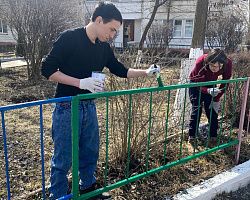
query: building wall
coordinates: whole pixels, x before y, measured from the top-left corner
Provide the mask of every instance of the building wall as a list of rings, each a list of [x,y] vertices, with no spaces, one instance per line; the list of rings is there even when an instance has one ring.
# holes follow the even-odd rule
[[[193,31],[195,15],[196,6],[197,0],[172,0],[169,18],[173,24],[173,26],[176,28],[174,32],[179,34],[174,34],[172,39],[170,42],[170,46],[184,48],[184,47],[189,48],[191,44],[192,38],[192,33],[189,33]],[[154,5],[154,1],[150,0],[112,0],[111,2],[115,4],[121,12],[124,20],[134,20],[134,42],[137,43],[139,42],[142,34],[149,20]],[[159,8],[154,20],[161,21],[167,20],[167,15],[168,9],[167,5],[164,5]],[[227,10],[228,13],[232,12],[232,9],[236,7],[242,6],[246,7],[246,3],[248,6],[248,1],[242,0],[232,0],[232,6],[228,6],[224,8],[225,12]],[[122,47],[123,37],[123,27],[121,27],[119,36],[116,38],[115,43]],[[210,0],[210,9],[214,10],[214,3],[224,2],[228,3],[228,0]],[[87,0],[85,5],[90,8],[94,8],[94,5],[99,1]],[[249,9],[247,5],[247,12],[243,15],[248,15]],[[181,22],[181,26],[179,25]]]
[[[188,47],[191,43],[192,38],[189,33],[187,37],[186,33],[187,29],[187,24],[192,21],[192,29],[194,23],[196,4],[197,0],[172,0],[169,18],[175,27],[176,21],[178,25],[181,21],[181,27],[178,28],[179,33],[178,35],[174,35],[170,43],[171,46],[181,47],[185,46]],[[111,2],[115,4],[121,12],[124,20],[134,20],[134,42],[138,43],[151,15],[152,9],[153,11],[154,1],[152,0],[111,0]],[[97,0],[79,0],[79,8],[81,14],[83,9],[83,13],[87,16],[87,20],[88,20],[93,11],[95,6],[99,1]],[[224,12],[230,13],[237,8],[244,10],[244,15],[248,16],[249,12],[248,1],[244,0],[232,0],[232,6],[228,6],[223,8]],[[16,44],[16,43],[9,28],[7,33],[0,33],[0,44],[10,44],[8,43]],[[167,5],[164,5],[159,8],[155,17],[156,21],[162,21],[167,20],[167,15],[168,9]],[[216,4],[221,3],[228,3],[228,0],[210,0],[210,10],[215,13],[217,12]],[[119,34],[115,41],[116,44],[121,47],[123,42],[123,26],[119,29]],[[249,19],[249,17],[246,18]]]
[[[140,40],[142,32],[142,13],[143,15],[142,8],[142,4],[140,0],[112,0],[114,1],[110,1],[121,11],[123,19],[124,20],[134,20],[134,40],[138,42]],[[98,3],[98,1],[88,0],[85,2],[84,11],[84,12],[88,13],[88,12],[92,13],[96,4]],[[114,42],[116,47],[123,47],[123,25],[119,30],[119,34],[117,37]]]
[[[135,19],[135,42],[139,42],[142,34],[150,18],[153,9],[154,3],[153,1],[132,1],[128,2],[128,0],[121,0],[113,2],[120,10],[124,19]],[[184,20],[183,22],[182,33],[184,31],[185,20],[188,19],[194,20],[196,4],[196,0],[177,1],[173,0],[170,12],[170,20],[174,21],[175,20]],[[183,33],[180,37],[173,38],[170,43],[170,45],[190,45],[191,43],[192,37],[186,38]],[[167,20],[167,14],[168,8],[165,4],[159,8],[155,17],[155,20],[160,21]],[[115,40],[117,43],[122,42],[121,36]]]
[[[3,23],[1,19],[0,22],[1,20],[0,24],[1,28],[0,29],[0,44],[1,46],[4,45],[16,44],[16,42],[9,27],[7,25],[7,32],[2,30],[6,28],[4,28],[2,27],[6,25],[2,25],[4,24],[4,21]]]
[[[193,31],[195,15],[196,5],[197,0],[188,0],[184,1],[173,1],[172,4],[170,12],[170,19],[172,20],[174,28],[175,26],[175,22],[179,21],[183,22],[181,24],[181,32],[180,36],[175,36],[173,32],[173,37],[171,41],[170,42],[170,46],[174,47],[175,48],[189,48],[191,44],[192,40],[192,33],[191,34],[186,34],[186,28],[187,22],[192,23],[192,30],[191,32]]]
[[[123,19],[141,19],[142,17],[142,9],[140,1],[131,1],[123,0],[125,1],[120,0],[120,1],[117,2],[117,1],[111,3],[115,4],[122,14]]]
[[[140,41],[142,33],[141,26],[142,20],[141,19],[137,19],[136,21],[135,19],[135,41]]]

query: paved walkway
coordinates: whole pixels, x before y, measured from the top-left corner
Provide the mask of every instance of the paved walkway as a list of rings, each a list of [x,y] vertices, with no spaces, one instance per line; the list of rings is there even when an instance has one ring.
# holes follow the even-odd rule
[[[13,60],[15,61],[11,61],[3,62],[1,63],[1,67],[4,68],[12,67],[23,66],[27,65],[26,61],[22,60]]]
[[[249,200],[250,198],[250,184],[245,187],[241,188],[236,191],[228,193],[224,193],[217,196],[212,200]]]

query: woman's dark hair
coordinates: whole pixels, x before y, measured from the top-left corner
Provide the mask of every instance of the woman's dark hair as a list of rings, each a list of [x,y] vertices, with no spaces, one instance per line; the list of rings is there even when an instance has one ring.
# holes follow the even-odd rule
[[[227,57],[224,52],[225,51],[218,49],[220,48],[215,48],[217,49],[213,49],[210,51],[205,59],[205,63],[207,64],[210,63],[214,63],[218,62],[224,65],[227,63]]]
[[[122,25],[122,16],[120,12],[115,6],[114,4],[107,2],[99,2],[95,8],[95,9],[91,18],[92,22],[94,22],[98,16],[101,16],[103,20],[104,23],[107,23],[113,20],[119,21]]]

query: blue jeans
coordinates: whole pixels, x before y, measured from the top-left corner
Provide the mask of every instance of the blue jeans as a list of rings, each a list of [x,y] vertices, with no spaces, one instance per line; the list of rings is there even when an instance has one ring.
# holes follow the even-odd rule
[[[53,156],[51,161],[51,165],[50,188],[49,187],[50,195],[50,199],[56,199],[67,194],[68,188],[68,182],[67,175],[71,167],[72,163],[72,149],[71,126],[71,102],[64,102],[62,103],[57,103],[52,116],[52,137],[54,145],[54,151]],[[88,100],[86,101],[81,101],[79,105],[79,164],[80,188],[85,189],[91,186],[96,180],[94,173],[96,169],[97,162],[99,154],[99,130],[95,104],[93,100]]]
[[[212,100],[212,96],[209,94],[207,94],[201,93],[200,98],[200,107],[199,104],[199,91],[196,87],[193,87],[189,88],[189,93],[190,101],[192,105],[192,111],[189,126],[189,136],[197,136],[198,132],[197,133],[199,124],[202,112],[202,105],[204,102],[205,113],[208,120],[210,124],[210,130],[209,130],[211,138],[212,137],[217,137],[218,121],[218,114],[212,109],[209,108],[210,105]],[[210,115],[211,109],[212,110],[211,117],[211,121],[210,119]]]

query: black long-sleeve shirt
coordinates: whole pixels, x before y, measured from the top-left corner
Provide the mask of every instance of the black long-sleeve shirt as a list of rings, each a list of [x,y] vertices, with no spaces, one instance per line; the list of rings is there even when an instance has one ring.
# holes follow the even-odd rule
[[[81,79],[91,77],[92,71],[102,71],[105,66],[110,70],[110,72],[120,77],[126,78],[127,76],[128,69],[121,63],[116,59],[113,52],[108,43],[97,40],[95,44],[91,42],[86,33],[86,28],[78,28],[76,29],[68,30],[62,33],[57,39],[54,43],[51,51],[43,61],[41,71],[43,76],[44,76],[48,79],[51,75],[58,71],[70,76]],[[89,93],[89,90],[82,90],[76,87],[59,83],[58,84],[56,90],[55,97],[74,96],[80,94]]]

